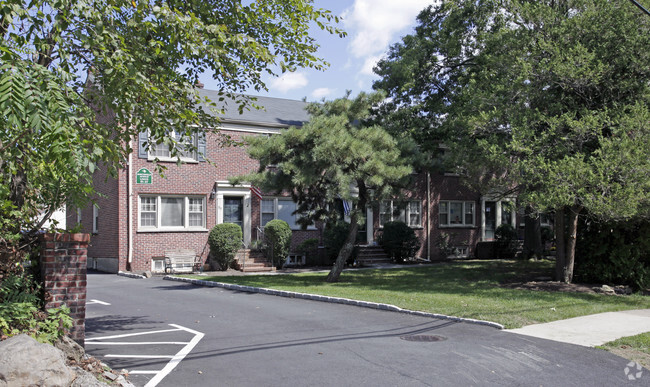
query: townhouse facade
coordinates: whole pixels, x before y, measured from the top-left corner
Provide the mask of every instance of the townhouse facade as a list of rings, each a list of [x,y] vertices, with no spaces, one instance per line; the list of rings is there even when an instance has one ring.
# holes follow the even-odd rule
[[[193,249],[205,262],[209,253],[207,242],[209,231],[217,224],[226,222],[241,225],[243,234],[242,247],[250,247],[262,234],[264,225],[273,218],[287,221],[293,231],[291,256],[298,254],[296,247],[307,238],[318,238],[322,245],[323,225],[317,225],[304,230],[296,223],[295,204],[289,197],[263,194],[259,198],[247,184],[232,186],[228,178],[255,171],[260,165],[248,156],[245,147],[221,146],[219,137],[213,133],[199,134],[191,139],[198,151],[182,153],[180,166],[165,145],[146,150],[147,133],[144,129],[133,141],[127,165],[119,171],[117,178],[109,178],[101,168],[95,173],[94,184],[99,196],[95,198],[95,204],[82,209],[68,208],[66,222],[70,228],[80,223],[81,231],[92,234],[88,254],[88,267],[108,272],[149,270],[159,272],[164,270],[163,258],[165,251],[176,249]],[[497,226],[505,222],[516,226],[516,216],[503,201],[482,196],[462,185],[458,176],[447,174],[421,173],[413,176],[413,186],[398,199],[373,204],[366,209],[366,226],[361,231],[360,244],[375,245],[385,223],[389,221],[403,221],[413,228],[421,243],[417,257],[424,260],[441,260],[440,239],[445,238],[455,247],[458,256],[471,256],[478,241],[492,239]],[[305,102],[257,96],[257,103],[264,109],[245,111],[240,114],[238,110],[225,111],[219,131],[238,141],[247,136],[272,136],[291,126],[300,126],[309,119]],[[218,92],[200,89],[203,95],[218,101]],[[155,162],[165,165],[164,176],[157,174]]]

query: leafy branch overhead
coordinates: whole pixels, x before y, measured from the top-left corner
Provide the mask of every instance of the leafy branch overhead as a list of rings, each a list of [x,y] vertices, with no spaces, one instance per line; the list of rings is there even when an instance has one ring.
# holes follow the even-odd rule
[[[149,148],[155,144],[169,144],[174,157],[181,152],[170,132],[187,136],[202,130],[217,131],[220,109],[250,109],[252,102],[238,94],[251,89],[265,90],[264,76],[305,67],[324,69],[328,63],[316,55],[318,44],[308,33],[312,23],[333,34],[346,35],[334,25],[340,20],[326,10],[315,8],[311,0],[259,0],[255,1],[227,0],[153,1],[110,0],[103,2],[82,0],[42,1],[6,0],[0,8],[0,125],[2,177],[0,200],[3,239],[14,238],[19,229],[37,230],[42,220],[69,198],[71,203],[81,206],[92,196],[91,175],[99,167],[113,174],[131,151],[130,139],[143,128],[149,131]],[[209,101],[201,98],[195,88],[201,75],[213,77],[221,96],[219,101]],[[43,213],[34,224],[28,219]]]

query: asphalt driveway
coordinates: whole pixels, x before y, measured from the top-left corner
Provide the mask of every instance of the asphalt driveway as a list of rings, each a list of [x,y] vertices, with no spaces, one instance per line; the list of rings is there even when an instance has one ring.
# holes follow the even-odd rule
[[[490,327],[337,304],[231,291],[163,280],[159,277],[147,279],[134,279],[106,274],[89,273],[88,278],[88,300],[98,300],[87,305],[86,350],[115,369],[124,368],[132,372],[129,378],[135,385],[184,386],[411,386],[470,385],[575,386],[650,385],[650,371],[635,380],[629,380],[625,372],[627,361],[605,351],[504,332]]]

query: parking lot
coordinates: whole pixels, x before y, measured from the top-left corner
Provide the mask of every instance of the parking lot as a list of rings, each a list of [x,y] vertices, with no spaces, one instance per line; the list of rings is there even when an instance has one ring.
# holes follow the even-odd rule
[[[86,351],[117,370],[128,369],[130,381],[138,386],[246,386],[325,385],[329,386],[460,385],[618,385],[628,382],[624,371],[627,361],[604,351],[508,333],[489,327],[344,305],[202,287],[155,278],[135,279],[106,274],[91,273],[88,277],[88,299],[86,327]]]

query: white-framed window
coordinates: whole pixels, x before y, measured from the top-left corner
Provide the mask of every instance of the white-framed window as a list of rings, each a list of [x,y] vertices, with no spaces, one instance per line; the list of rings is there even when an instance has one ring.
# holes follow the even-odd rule
[[[99,208],[97,204],[95,204],[91,207],[93,207],[93,231],[91,231],[95,234],[97,234],[99,230],[98,226],[99,216]]]
[[[197,152],[198,144],[197,139],[197,135],[195,134],[191,136],[182,136],[173,131],[172,131],[170,136],[176,139],[179,152],[178,155],[182,161],[198,161]],[[171,156],[171,151],[168,144],[162,143],[160,144],[152,144],[149,153],[149,160],[158,159],[164,161],[176,161],[176,158]]]
[[[142,195],[139,199],[139,229],[145,231],[149,230],[153,231],[158,230],[178,231],[189,230],[205,230],[206,214],[205,197],[199,196],[146,195]]]
[[[381,228],[386,223],[392,221],[400,221],[405,223],[411,227],[421,227],[422,219],[421,201],[417,200],[403,201],[384,200],[380,202],[380,214],[379,219]]]
[[[475,202],[469,201],[441,201],[439,204],[439,222],[440,226],[449,227],[458,227],[475,226]]]
[[[288,223],[288,224],[292,230],[298,230],[302,227],[298,224],[297,220],[301,217],[300,214],[293,214],[296,210],[296,203],[290,198],[264,198],[261,202],[260,224],[263,228],[270,220],[277,219],[281,219]],[[312,230],[316,228],[313,226],[308,226],[307,229]]]

